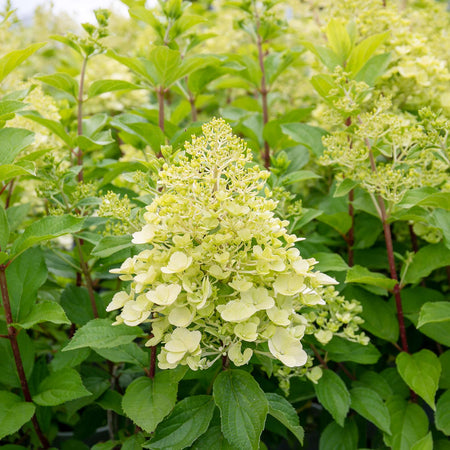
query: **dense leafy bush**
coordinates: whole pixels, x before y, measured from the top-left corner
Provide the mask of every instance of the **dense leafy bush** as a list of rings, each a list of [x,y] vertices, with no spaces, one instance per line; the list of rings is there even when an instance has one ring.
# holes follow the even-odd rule
[[[51,10],[38,9],[31,26],[22,26],[7,7],[0,28],[0,280],[2,307],[0,314],[0,435],[4,448],[122,449],[274,449],[279,448],[449,450],[450,418],[450,227],[449,139],[450,125],[450,16],[443,3],[427,0],[393,2],[380,0],[188,2],[167,0],[150,9],[143,0],[122,0],[129,7],[130,19],[98,9],[95,24],[82,24],[82,31],[65,16],[55,17]]]

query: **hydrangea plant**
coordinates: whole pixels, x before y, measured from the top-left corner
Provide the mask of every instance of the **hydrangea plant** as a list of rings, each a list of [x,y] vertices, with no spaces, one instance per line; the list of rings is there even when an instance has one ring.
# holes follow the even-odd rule
[[[107,310],[121,309],[115,323],[135,326],[147,321],[151,321],[153,337],[147,342],[148,347],[164,343],[158,358],[160,369],[171,369],[179,365],[187,365],[194,370],[211,366],[217,359],[226,355],[237,367],[248,363],[254,352],[262,352],[290,367],[303,366],[309,358],[300,341],[309,327],[319,339],[326,342],[332,338],[332,330],[318,330],[310,324],[319,317],[310,311],[315,305],[325,305],[323,286],[337,284],[334,279],[314,269],[315,259],[303,259],[294,243],[300,239],[286,231],[287,222],[276,217],[274,211],[277,205],[264,183],[270,174],[252,163],[252,157],[243,140],[233,135],[230,126],[222,119],[215,119],[203,126],[203,136],[192,138],[174,164],[164,164],[160,174],[159,191],[144,213],[145,225],[133,235],[133,243],[147,246],[138,254],[127,259],[119,269],[112,269],[125,281],[131,281],[129,289],[115,294]],[[349,312],[342,323],[349,323],[353,317]],[[263,351],[266,342],[270,353]]]

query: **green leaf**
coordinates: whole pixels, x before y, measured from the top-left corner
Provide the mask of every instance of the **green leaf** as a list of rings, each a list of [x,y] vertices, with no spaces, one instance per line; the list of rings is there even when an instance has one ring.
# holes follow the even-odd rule
[[[442,370],[440,379],[439,386],[442,389],[450,389],[450,350],[447,350],[439,356],[439,358],[441,365]]]
[[[301,144],[311,149],[316,156],[321,156],[324,148],[322,142],[322,137],[328,134],[326,131],[320,128],[312,126],[302,123],[293,123],[289,124],[282,124],[281,127],[282,132],[287,135],[296,142]]]
[[[66,45],[74,50],[81,55],[83,55],[83,53],[79,45],[71,39],[65,36],[57,35],[51,35],[50,38],[54,40],[62,43]]]
[[[169,417],[159,424],[152,439],[148,443],[144,444],[144,448],[157,449],[180,450],[191,446],[191,444],[207,430],[214,411],[215,405],[212,397],[207,395],[200,395],[185,398],[177,403]]]
[[[0,264],[2,264],[8,261],[9,259],[9,255],[7,253],[3,252],[0,251]]]
[[[8,127],[0,129],[0,141],[2,144],[0,147],[0,165],[12,163],[20,152],[21,151],[32,143],[34,139],[34,133],[25,129]]]
[[[351,402],[351,407],[362,416],[374,424],[386,433],[390,434],[390,418],[389,411],[382,399],[376,391],[365,387],[356,387],[350,390]]]
[[[411,283],[416,283],[430,274],[433,270],[450,265],[450,250],[442,243],[429,245],[420,248],[418,252],[414,254],[412,262],[408,267],[404,279],[404,284]]]
[[[130,327],[123,324],[112,326],[112,321],[108,319],[94,319],[89,322],[78,330],[72,338],[69,343],[62,351],[66,351],[84,347],[97,348],[110,348],[129,343],[135,339],[135,338],[144,334],[142,330],[138,327]]]
[[[32,248],[14,260],[6,269],[6,276],[8,285],[12,316],[14,321],[19,322],[29,315],[36,301],[38,290],[47,279],[47,269],[41,249],[37,248]]]
[[[331,19],[328,23],[325,29],[325,33],[327,37],[328,44],[334,52],[338,57],[340,61],[340,65],[344,66],[344,64],[349,56],[352,49],[352,43],[350,37],[346,28],[338,19]]]
[[[285,426],[297,439],[303,446],[304,431],[300,424],[298,415],[294,407],[283,397],[275,393],[265,393],[266,397],[269,403],[269,414],[275,418]]]
[[[374,86],[377,80],[380,76],[384,74],[390,62],[391,57],[391,53],[385,53],[379,55],[373,56],[362,68],[355,77],[355,81],[362,81],[366,83],[370,86]]]
[[[0,411],[0,439],[2,439],[6,436],[14,433],[20,429],[23,425],[31,419],[35,411],[35,407],[32,403],[23,401],[20,397],[9,392],[0,391],[0,402],[1,406]]]
[[[313,172],[309,170],[300,170],[298,171],[292,172],[286,175],[281,178],[281,185],[285,186],[288,185],[301,182],[306,180],[315,179],[321,178],[321,176],[316,174]]]
[[[317,220],[328,225],[334,229],[342,235],[345,235],[350,229],[352,225],[351,219],[350,215],[346,212],[338,212],[331,214],[323,214],[318,217]]]
[[[391,387],[392,393],[395,393],[395,395],[404,399],[409,398],[410,394],[410,390],[397,371],[396,367],[388,367],[382,371],[380,375],[389,385]],[[386,396],[386,400],[389,399],[390,396]]]
[[[114,59],[120,63],[124,65],[134,72],[139,75],[143,78],[153,86],[156,84],[156,81],[153,74],[149,70],[147,62],[144,58],[128,57],[120,55],[113,51],[109,49],[106,53],[106,55]]]
[[[17,325],[24,329],[28,329],[34,326],[35,324],[43,322],[51,322],[57,324],[69,324],[71,323],[67,317],[62,307],[57,303],[50,301],[44,301],[34,305],[30,313],[25,318],[20,321]]]
[[[398,342],[399,330],[398,320],[394,309],[390,307],[389,303],[378,296],[368,292],[360,287],[350,285],[345,288],[343,293],[347,299],[356,299],[361,303],[363,310],[359,315],[365,320],[360,326],[367,331],[380,338],[390,342]]]
[[[329,92],[336,87],[333,79],[330,75],[326,74],[319,74],[313,76],[310,81],[312,85],[319,95],[327,101],[329,96]]]
[[[30,247],[40,242],[58,237],[66,234],[75,233],[81,229],[85,219],[71,216],[69,215],[64,215],[60,216],[47,216],[31,224],[15,242],[10,253],[15,257]]]
[[[366,268],[362,266],[356,265],[351,267],[347,274],[345,282],[348,283],[358,283],[371,285],[380,287],[389,290],[394,288],[397,283],[397,281],[387,277],[380,273],[371,272]]]
[[[442,394],[437,402],[436,407],[436,428],[441,431],[448,436],[450,436],[450,390],[448,390]]]
[[[432,352],[425,349],[411,355],[403,351],[396,357],[397,369],[399,373],[408,386],[420,396],[429,404],[431,408],[435,409],[435,403],[434,399],[438,387],[441,370],[440,362],[437,356]]]
[[[131,241],[131,235],[126,235],[124,236],[104,236],[91,252],[93,256],[96,256],[102,258],[106,258],[124,249],[132,247],[134,245]]]
[[[101,150],[104,147],[114,142],[114,139],[112,138],[111,131],[107,130],[108,131],[101,131],[90,137],[83,135],[77,136],[74,143],[79,147],[85,151]]]
[[[329,423],[321,434],[319,444],[319,450],[356,450],[358,442],[358,428],[353,420],[350,420],[345,423],[343,428],[334,422]]]
[[[335,191],[333,195],[335,197],[341,197],[347,194],[359,184],[355,181],[348,178],[345,178],[343,181],[338,184]]]
[[[324,370],[322,376],[314,386],[317,397],[322,406],[329,412],[337,423],[342,427],[344,426],[344,422],[350,407],[350,394],[345,384],[337,374],[330,370]]]
[[[86,359],[87,359],[91,352],[92,351],[88,348],[79,349],[65,352],[59,351],[56,353],[50,363],[50,367],[52,372],[58,371],[65,368],[70,368],[75,367],[82,363]]]
[[[433,441],[432,434],[430,431],[426,436],[414,443],[414,444],[411,448],[411,450],[433,450],[434,446],[433,445]]]
[[[149,354],[146,352],[135,343],[131,342],[131,343],[126,344],[112,348],[93,348],[94,351],[101,356],[106,359],[117,364],[122,363],[128,363],[142,367],[146,367],[148,363]]]
[[[0,103],[0,120],[7,120],[11,119],[15,114],[14,113],[19,111],[23,109],[25,107],[25,103],[21,101],[13,100],[1,100]]]
[[[410,450],[415,443],[427,435],[429,422],[425,413],[421,407],[414,403],[409,403],[401,397],[396,396],[392,396],[386,403],[390,413],[391,419],[391,436],[385,436],[386,444],[393,450]]]
[[[90,85],[88,89],[88,97],[91,98],[102,94],[107,92],[128,90],[143,89],[143,87],[127,81],[121,80],[97,80]]]
[[[363,68],[363,66],[367,63],[379,46],[383,44],[387,40],[389,36],[389,32],[385,32],[370,36],[359,43],[351,52],[346,69],[346,70],[350,72],[353,77]]]
[[[0,338],[0,382],[1,384],[9,387],[20,388],[21,384],[18,376],[11,345],[8,339]],[[34,346],[33,342],[25,332],[22,332],[17,335],[17,339],[20,353],[23,364],[25,374],[28,380],[33,370],[34,362]],[[0,334],[7,334],[7,329],[5,323],[0,321]]]
[[[39,405],[44,406],[54,406],[59,405],[71,400],[90,395],[92,394],[84,387],[80,376],[76,370],[71,368],[66,368],[52,373],[42,381],[39,385],[37,392],[33,397],[33,401]]]
[[[423,305],[420,311],[417,327],[422,333],[438,342],[447,346],[450,346],[450,302],[428,302]]]
[[[7,182],[12,179],[24,175],[35,175],[34,166],[32,170],[28,167],[24,167],[24,165],[14,164],[6,164],[0,166],[0,181]]]
[[[258,450],[260,437],[263,430],[269,407],[268,402],[261,388],[252,376],[247,372],[240,370],[227,370],[219,374],[216,379],[213,386],[213,393],[215,401],[220,410],[221,416],[221,425],[222,431],[226,439],[233,445],[239,448],[251,449]]]
[[[120,415],[124,415],[123,410],[121,405],[122,403],[123,396],[116,391],[112,390],[108,390],[100,396],[96,401],[101,407],[107,411],[111,410]]]
[[[330,48],[321,46],[317,46],[309,42],[301,41],[302,45],[306,48],[314,53],[320,60],[331,72],[334,71],[335,67],[344,63],[335,52]]]
[[[450,192],[436,192],[427,196],[419,201],[417,205],[421,206],[425,206],[435,208],[441,208],[446,210],[446,212],[450,210]]]
[[[60,303],[71,322],[80,325],[84,325],[91,320],[94,319],[94,316],[88,291],[85,287],[80,287],[68,284],[62,293]],[[101,304],[97,296],[95,296],[97,308],[100,312],[105,307]]]
[[[238,450],[239,448],[233,446],[229,444],[229,443],[222,434],[220,426],[213,426],[195,442],[191,448],[191,450]]]
[[[66,131],[64,127],[60,122],[42,117],[38,112],[34,111],[28,111],[22,116],[29,119],[43,126],[49,130],[58,137],[69,146],[73,145],[72,139]]]
[[[10,232],[8,220],[6,212],[3,206],[0,203],[0,250],[5,250],[9,240],[9,236]]]
[[[420,286],[411,287],[402,289],[401,294],[403,310],[404,315],[417,327],[421,308],[422,308],[425,303],[431,302],[444,301],[444,295],[439,291]],[[393,296],[390,301],[393,310],[394,308],[395,298]]]
[[[352,361],[361,364],[373,364],[377,362],[381,355],[377,348],[371,344],[365,345],[360,344],[345,340],[336,336],[323,348],[329,352],[329,358],[335,362]]]
[[[54,73],[54,74],[35,77],[39,80],[57,89],[67,93],[75,100],[77,99],[78,95],[79,88],[78,83],[74,78],[67,73]]]
[[[357,387],[366,387],[378,393],[378,394],[384,401],[388,398],[393,394],[394,390],[393,386],[380,374],[376,372],[372,371],[366,371],[361,375],[359,379],[352,382],[352,386]]]
[[[13,51],[3,56],[0,60],[0,82],[13,70],[27,59],[34,53],[46,44],[44,43],[35,43],[23,49]]]
[[[312,255],[319,263],[314,267],[318,270],[325,273],[331,271],[345,271],[350,268],[340,255],[336,253],[331,253],[320,252]]]
[[[160,422],[170,413],[175,406],[180,372],[176,372],[176,370],[167,370],[157,373],[153,379],[146,377],[141,377],[135,380],[128,386],[122,401],[122,407],[126,415],[136,424],[148,433],[152,433]]]

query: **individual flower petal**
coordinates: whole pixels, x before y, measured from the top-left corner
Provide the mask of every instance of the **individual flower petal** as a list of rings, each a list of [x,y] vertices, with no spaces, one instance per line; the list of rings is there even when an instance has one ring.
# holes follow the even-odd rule
[[[107,307],[106,310],[108,312],[122,308],[130,299],[130,295],[126,292],[122,291],[115,294],[110,302]]]
[[[315,331],[314,335],[317,340],[322,344],[324,345],[328,343],[332,338],[333,337],[333,333],[329,330],[320,330],[316,332]]]
[[[170,324],[179,327],[186,327],[193,321],[194,315],[190,308],[183,306],[185,307],[179,307],[175,308],[169,313],[168,320]]]
[[[228,352],[228,356],[231,361],[237,366],[241,366],[247,364],[253,355],[253,351],[249,348],[245,349],[243,353],[241,352],[242,342],[237,342],[237,343],[230,345]]]
[[[317,305],[319,304],[324,306],[325,302],[316,291],[308,288],[308,289],[304,290],[301,295],[303,303],[306,305],[311,306]]]
[[[150,316],[151,312],[143,309],[141,304],[135,301],[128,301],[124,306],[121,315],[120,315],[126,325],[131,326],[136,326],[143,322]]]
[[[179,273],[184,271],[191,265],[192,261],[192,257],[186,255],[185,253],[177,251],[171,255],[169,262],[166,267],[162,267],[161,270],[164,273],[170,274],[173,273]]]
[[[317,273],[314,273],[316,280],[322,285],[338,285],[339,283],[338,281],[331,277],[325,274],[320,272],[315,272]]]
[[[258,338],[258,334],[257,329],[258,329],[259,319],[255,317],[256,318],[250,318],[250,320],[246,322],[238,323],[234,328],[234,333],[241,339],[248,342],[254,342]]]
[[[246,320],[250,318],[257,310],[253,304],[245,303],[241,301],[237,300],[233,300],[225,305],[220,305],[216,308],[220,313],[223,319],[228,322],[241,322]]]
[[[269,308],[266,312],[270,320],[275,324],[281,326],[289,326],[291,322],[289,316],[290,316],[290,312],[286,310],[278,308],[274,306],[270,310]]]
[[[155,229],[154,225],[148,224],[143,227],[141,231],[136,232],[131,236],[133,236],[132,243],[135,244],[146,244],[152,242],[153,239],[155,235]]]
[[[288,367],[296,367],[303,366],[307,361],[308,357],[299,340],[295,339],[285,328],[277,328],[274,335],[268,340],[269,349],[272,355]]]
[[[300,275],[306,275],[309,269],[310,265],[306,260],[300,258],[292,262],[292,267],[297,274]]]
[[[312,370],[307,371],[306,374],[307,378],[315,384],[317,384],[323,374],[321,367],[317,366],[314,367],[310,369]]]
[[[154,303],[158,305],[165,306],[170,305],[174,303],[181,291],[181,286],[177,284],[172,284],[168,285],[166,284],[162,284],[157,286],[155,290],[148,291],[146,295],[147,299]]]
[[[284,295],[288,296],[292,296],[300,292],[304,289],[304,277],[296,274],[283,274],[279,275],[273,285],[275,292]]]
[[[249,290],[253,285],[253,283],[245,279],[237,278],[236,278],[231,282],[227,284],[232,287],[234,289],[240,292],[244,292]]]

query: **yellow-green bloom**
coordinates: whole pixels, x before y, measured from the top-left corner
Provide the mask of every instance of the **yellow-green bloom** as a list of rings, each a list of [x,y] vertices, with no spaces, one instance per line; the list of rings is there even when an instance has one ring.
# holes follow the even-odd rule
[[[146,249],[124,262],[120,268],[111,272],[120,274],[123,281],[130,281],[130,288],[115,295],[107,310],[122,309],[116,323],[136,325],[146,321],[151,322],[153,336],[146,345],[152,346],[163,343],[158,359],[159,368],[167,369],[186,364],[193,370],[208,367],[223,356],[228,356],[235,365],[247,364],[253,353],[267,353],[267,342],[273,358],[290,367],[297,367],[306,364],[307,356],[300,342],[304,334],[313,334],[328,324],[337,331],[345,327],[344,335],[356,340],[354,320],[344,323],[333,312],[331,322],[314,313],[314,308],[327,308],[322,293],[331,298],[330,309],[334,300],[322,286],[336,281],[313,270],[315,259],[303,259],[295,244],[300,239],[287,233],[288,222],[278,219],[274,213],[277,203],[271,199],[265,184],[269,174],[251,163],[251,154],[242,140],[233,135],[229,126],[219,118],[203,126],[203,136],[193,138],[177,156],[174,163],[163,165],[158,183],[157,194],[144,213],[145,226],[133,235],[133,242],[148,245]],[[340,302],[336,310],[344,315],[347,311]],[[350,314],[353,320],[357,310]],[[259,195],[264,189],[266,196]]]

